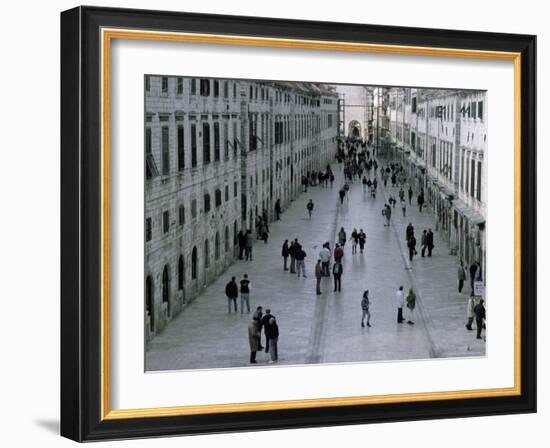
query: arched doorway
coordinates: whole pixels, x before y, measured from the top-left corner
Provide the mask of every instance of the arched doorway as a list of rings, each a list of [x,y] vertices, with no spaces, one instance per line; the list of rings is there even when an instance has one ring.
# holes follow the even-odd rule
[[[178,262],[178,290],[181,290],[180,291],[184,289],[185,280],[185,276],[184,263],[183,255],[180,255]]]
[[[215,259],[216,261],[219,260],[220,254],[220,247],[219,234],[220,233],[216,232],[215,237]]]
[[[225,228],[225,237],[224,244],[225,242],[224,252],[227,254],[229,252],[230,248],[230,239],[229,241],[230,235],[229,228],[227,225]]]
[[[361,136],[361,127],[360,123],[356,120],[353,120],[349,122],[348,127],[348,136],[354,138],[360,138]]]
[[[197,271],[198,263],[197,248],[193,247],[191,259],[191,271],[192,269],[191,276],[193,280],[197,280]]]
[[[154,305],[154,290],[152,277],[149,274],[146,279],[146,284],[145,305],[146,313],[148,317],[149,321],[149,328],[151,333],[155,332]]]
[[[171,313],[170,304],[170,279],[169,266],[168,264],[164,266],[162,278],[162,297],[163,303],[167,303],[167,316],[170,317],[170,311]]]

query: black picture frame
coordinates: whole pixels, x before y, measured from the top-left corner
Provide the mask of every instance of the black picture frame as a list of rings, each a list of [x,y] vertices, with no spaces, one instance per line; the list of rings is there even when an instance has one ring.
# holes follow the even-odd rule
[[[293,20],[91,7],[78,7],[61,13],[61,343],[61,436],[81,441],[306,427],[536,412],[536,286],[537,282],[536,185],[536,36],[526,35]],[[100,31],[102,27],[152,30],[294,39],[338,41],[425,47],[453,48],[521,53],[521,351],[520,356],[521,394],[513,396],[281,410],[102,420],[101,403],[101,211]]]

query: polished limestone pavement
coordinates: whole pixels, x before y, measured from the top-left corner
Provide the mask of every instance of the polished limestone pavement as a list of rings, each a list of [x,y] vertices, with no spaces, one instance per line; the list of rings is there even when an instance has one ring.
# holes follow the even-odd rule
[[[281,221],[271,223],[268,245],[259,240],[254,245],[252,262],[238,260],[148,344],[145,359],[146,371],[200,369],[250,366],[247,330],[247,325],[257,305],[270,308],[277,319],[280,332],[278,365],[420,359],[437,357],[478,356],[485,354],[485,343],[475,339],[475,332],[467,332],[465,328],[467,294],[456,292],[457,261],[435,231],[435,250],[432,258],[415,258],[411,264],[405,255],[405,228],[410,220],[415,227],[418,241],[421,229],[434,225],[428,210],[421,214],[412,207],[407,209],[407,217],[403,219],[399,203],[394,210],[391,227],[384,226],[381,210],[389,194],[397,195],[397,188],[380,188],[376,199],[370,198],[359,182],[351,185],[350,193],[341,206],[337,195],[342,182],[341,166],[335,164],[336,178],[333,188],[310,187],[307,193],[302,193],[281,216]],[[351,242],[346,243],[341,292],[333,292],[332,278],[323,278],[320,297],[315,294],[314,265],[323,242],[330,241],[333,248],[339,227],[344,227],[349,239],[353,228],[363,228],[368,237],[364,253],[352,255]],[[239,281],[246,272],[251,280],[251,312],[227,313],[227,300],[224,293],[226,283],[235,275]],[[282,269],[281,247],[284,240],[298,238],[307,253],[306,264],[307,278],[300,278]],[[417,306],[413,325],[396,322],[395,292],[400,284],[417,292]],[[365,289],[369,290],[371,301],[371,327],[361,327],[361,297]],[[306,203],[311,198],[315,204],[312,219],[308,218]],[[258,365],[267,364],[268,354],[258,353]]]

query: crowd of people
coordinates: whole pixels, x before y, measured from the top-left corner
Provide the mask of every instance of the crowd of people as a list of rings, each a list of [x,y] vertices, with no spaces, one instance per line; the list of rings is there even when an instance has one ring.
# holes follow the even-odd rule
[[[344,181],[338,192],[339,203],[343,205],[350,195],[350,185],[357,181],[362,183],[364,192],[375,200],[380,184],[384,186],[383,193],[387,198],[382,210],[385,227],[392,226],[392,212],[399,201],[404,219],[406,216],[407,201],[411,207],[414,195],[413,185],[401,164],[394,162],[384,164],[375,158],[375,151],[363,141],[345,140],[338,151],[337,160],[341,164]],[[344,250],[347,243],[351,243],[351,255],[362,255],[366,248],[367,235],[363,228],[352,228],[349,240],[345,228],[341,227],[336,234],[334,248],[329,240],[322,243],[314,266],[315,286],[316,295],[322,295],[322,278],[333,277],[333,293],[341,292],[344,269]],[[278,347],[279,329],[276,319],[267,308],[263,314],[263,306],[257,306],[248,325],[250,353],[250,363],[256,363],[256,352],[263,350],[270,354],[270,362],[278,361]],[[281,250],[283,269],[299,278],[307,278],[306,260],[308,255],[298,238],[284,240]],[[472,291],[467,307],[468,311],[467,330],[473,330],[472,324],[476,320],[477,332],[476,337],[480,339],[482,330],[485,326],[485,310],[483,300],[477,301],[473,293],[475,281],[482,281],[480,262],[474,262],[469,270]],[[251,283],[245,273],[238,286],[235,277],[226,285],[226,295],[228,299],[228,314],[233,309],[237,314],[237,299],[240,295],[240,313],[250,313],[250,297]],[[400,286],[396,293],[397,323],[414,325],[417,297],[412,287],[405,296],[404,287]],[[327,165],[326,170],[307,172],[302,179],[302,191],[307,193],[308,187],[317,186],[325,188],[332,187],[335,177],[331,167]],[[253,235],[251,230],[238,233],[239,259],[252,260]],[[432,257],[435,246],[432,228],[422,229],[420,240],[420,257]],[[371,327],[371,301],[369,290],[365,290],[360,300],[361,316],[361,327]],[[410,221],[405,230],[405,241],[410,262],[418,253],[414,224]],[[269,230],[267,211],[256,217],[256,238],[268,243]],[[461,262],[458,273],[458,291],[461,292],[467,276],[465,268]],[[424,189],[420,187],[416,196],[418,211],[422,213],[425,203]],[[311,220],[315,207],[313,200],[309,199],[306,204],[307,215]],[[280,201],[275,202],[275,219],[279,221],[281,212]],[[397,191],[395,197],[388,187],[388,183]],[[262,329],[265,336],[265,349],[261,342]]]

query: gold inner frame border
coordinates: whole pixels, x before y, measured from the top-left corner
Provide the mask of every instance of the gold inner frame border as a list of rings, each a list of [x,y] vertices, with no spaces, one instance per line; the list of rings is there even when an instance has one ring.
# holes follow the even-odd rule
[[[521,395],[521,195],[521,53],[463,49],[362,43],[315,40],[272,38],[175,32],[165,32],[133,29],[101,28],[101,140],[101,341],[101,397],[101,420],[110,420],[260,411],[396,403],[511,396]],[[111,409],[110,326],[110,114],[110,55],[111,41],[118,39],[266,47],[404,55],[514,61],[514,67],[514,367],[514,387],[504,388],[395,394],[255,402],[127,409]]]

